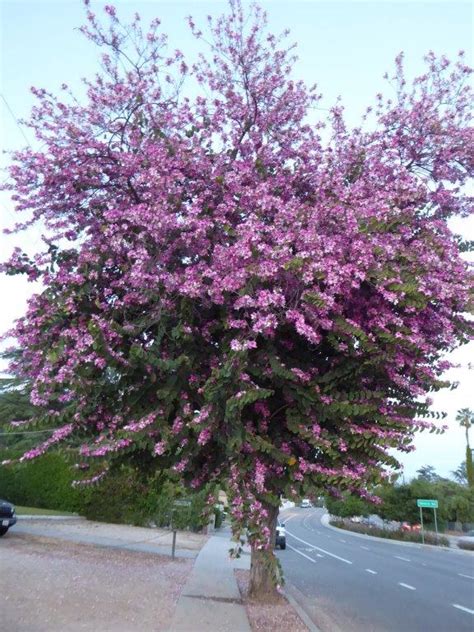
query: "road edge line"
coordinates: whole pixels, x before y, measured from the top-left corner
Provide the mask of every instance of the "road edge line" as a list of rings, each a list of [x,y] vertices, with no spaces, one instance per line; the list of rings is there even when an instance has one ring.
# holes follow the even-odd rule
[[[310,561],[314,563],[316,563],[316,560],[315,560],[309,556],[304,553],[293,547],[289,544],[287,542],[287,547],[295,552],[300,555],[304,557]]]
[[[332,557],[352,566],[353,562],[348,560],[328,551],[317,546],[300,538],[287,530],[286,529],[286,534],[290,536],[312,548],[321,552],[328,556]]]

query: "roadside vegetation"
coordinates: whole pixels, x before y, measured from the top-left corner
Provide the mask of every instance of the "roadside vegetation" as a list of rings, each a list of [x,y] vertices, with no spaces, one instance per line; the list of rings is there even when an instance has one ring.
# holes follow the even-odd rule
[[[354,517],[367,518],[375,513],[382,521],[402,523],[405,527],[399,539],[408,539],[408,536],[418,536],[412,532],[411,527],[420,525],[420,510],[417,504],[417,499],[432,499],[438,501],[437,518],[438,532],[451,531],[460,532],[471,529],[474,522],[474,490],[462,476],[464,463],[453,473],[454,481],[437,475],[434,467],[428,465],[419,469],[415,478],[408,483],[397,480],[388,481],[371,491],[380,501],[376,504],[350,494],[343,495],[337,499],[330,497],[326,498],[326,509],[339,522],[344,521],[345,527],[355,531],[369,529],[371,535],[375,535],[374,530],[378,525],[363,525],[359,523],[348,522],[344,520]],[[425,531],[435,531],[434,514],[433,509],[423,509],[423,520]],[[383,533],[380,537],[396,537],[397,530],[380,528]]]
[[[73,486],[78,474],[73,464],[73,453],[57,451],[49,453],[31,461],[16,463],[0,468],[0,488],[2,498],[14,503],[19,514],[77,514],[92,520],[141,526],[173,527],[198,531],[208,524],[210,516],[206,503],[207,491],[191,494],[187,493],[177,482],[168,478],[162,479],[158,476],[144,477],[130,465],[116,465],[114,473],[99,484],[87,487]],[[0,461],[17,458],[19,454],[16,444],[11,443],[9,448],[0,449]],[[215,508],[217,527],[222,524],[223,515],[221,508]],[[24,438],[18,442],[24,444]]]
[[[410,542],[422,543],[422,537],[420,531],[405,531],[401,529],[392,530],[380,528],[367,524],[352,523],[344,519],[334,519],[329,522],[333,526],[350,531],[367,535],[394,540],[400,540]],[[425,544],[435,545],[449,547],[450,545],[449,540],[443,536],[437,536],[433,532],[424,532],[424,540]]]
[[[465,550],[474,551],[474,542],[460,541],[457,543],[458,547]]]

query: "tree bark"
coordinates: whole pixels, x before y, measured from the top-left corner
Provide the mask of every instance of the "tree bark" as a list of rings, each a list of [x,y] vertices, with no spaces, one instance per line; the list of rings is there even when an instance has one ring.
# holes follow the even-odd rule
[[[469,488],[470,487],[474,487],[474,467],[472,453],[468,442],[466,449],[466,475]]]
[[[251,551],[251,564],[250,575],[249,596],[259,601],[268,602],[276,602],[279,598],[279,594],[276,585],[280,583],[280,570],[277,559],[274,553],[274,547],[276,535],[276,525],[279,508],[272,505],[263,505],[268,512],[268,526],[270,530],[271,545],[271,549],[261,549],[256,546],[252,546]]]

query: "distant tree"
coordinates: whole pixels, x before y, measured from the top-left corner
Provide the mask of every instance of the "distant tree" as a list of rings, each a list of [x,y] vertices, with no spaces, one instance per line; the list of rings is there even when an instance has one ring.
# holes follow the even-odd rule
[[[474,489],[471,487],[465,488],[447,499],[446,518],[451,522],[474,523]]]
[[[416,507],[416,500],[414,496],[412,488],[409,484],[393,485],[385,484],[378,493],[382,501],[377,510],[378,515],[385,520],[392,520],[400,522],[405,521],[412,523],[418,521],[418,511]]]
[[[16,378],[0,378],[0,428],[8,427],[13,422],[29,421],[38,411],[37,407],[31,404],[30,397],[30,393],[31,389],[26,381]]]
[[[467,484],[468,481],[467,476],[467,471],[466,462],[465,460],[460,463],[457,469],[452,471],[452,474],[455,480],[460,484]]]
[[[474,425],[474,412],[467,408],[463,408],[458,411],[456,419],[465,430],[466,444],[466,477],[469,486],[474,487],[474,469],[472,453],[470,446],[469,435],[470,428]]]
[[[377,511],[373,504],[367,502],[358,496],[347,494],[340,498],[336,498],[331,496],[327,496],[325,502],[326,508],[331,515],[337,516],[343,518],[355,516],[366,516]]]
[[[429,482],[433,482],[437,481],[440,477],[436,472],[434,466],[426,465],[421,467],[421,468],[417,470],[418,478]]]
[[[30,427],[28,434],[24,432],[24,425],[36,416],[40,415],[42,411],[39,407],[33,405],[30,400],[31,386],[30,381],[17,377],[0,378],[0,450],[8,449],[10,454],[17,453],[21,454],[36,443],[41,436],[47,439],[48,433],[40,432],[35,435]]]
[[[416,501],[421,498],[427,498],[439,501],[438,516],[439,520],[469,522],[474,521],[474,490],[451,480],[438,477],[433,482],[422,477],[418,477],[406,484],[396,485],[385,483],[377,493],[382,502],[376,511],[384,519],[400,521],[407,521],[411,523],[419,522],[420,516]],[[424,510],[424,518],[427,523],[433,521],[432,511]]]

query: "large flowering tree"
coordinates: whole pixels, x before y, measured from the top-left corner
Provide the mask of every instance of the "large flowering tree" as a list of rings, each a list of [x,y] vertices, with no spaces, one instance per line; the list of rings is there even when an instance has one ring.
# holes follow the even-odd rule
[[[347,129],[341,107],[333,107],[325,123],[309,124],[307,114],[320,97],[302,83],[291,80],[292,54],[281,39],[267,33],[264,14],[256,8],[250,26],[238,1],[233,0],[228,15],[210,23],[208,41],[189,19],[192,32],[209,50],[192,65],[178,51],[169,57],[156,20],[143,35],[138,15],[132,25],[122,26],[113,7],[106,7],[110,22],[105,28],[89,9],[85,35],[102,49],[102,72],[87,83],[87,103],[81,104],[64,88],[64,98],[36,89],[38,101],[29,122],[41,147],[14,153],[9,182],[18,213],[26,214],[16,231],[38,221],[46,232],[43,251],[25,254],[18,248],[3,269],[41,280],[44,289],[30,299],[27,313],[13,330],[22,353],[11,369],[32,381],[32,402],[46,411],[38,422],[58,426],[49,440],[23,456],[32,459],[60,441],[78,440],[89,480],[99,480],[111,459],[129,459],[147,470],[176,470],[192,489],[217,481],[228,487],[235,532],[247,528],[252,548],[252,592],[262,595],[272,593],[275,573],[271,539],[281,496],[297,499],[324,490],[366,493],[385,467],[397,467],[390,449],[408,450],[416,427],[430,425],[427,393],[443,386],[439,376],[447,366],[441,355],[469,339],[468,305],[472,278],[460,254],[461,242],[448,228],[447,219],[468,214],[471,200],[462,192],[473,167],[473,134],[470,128],[468,70],[461,57],[456,65],[429,53],[426,73],[407,87],[400,56],[390,88],[391,100],[378,96],[366,128]],[[195,85],[188,93],[181,86],[186,79]]]

